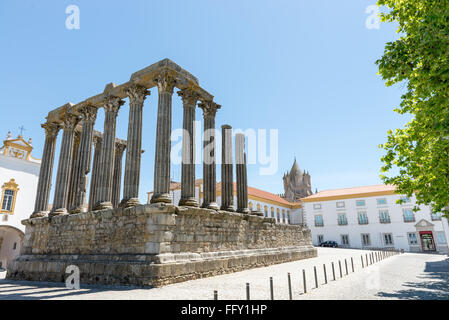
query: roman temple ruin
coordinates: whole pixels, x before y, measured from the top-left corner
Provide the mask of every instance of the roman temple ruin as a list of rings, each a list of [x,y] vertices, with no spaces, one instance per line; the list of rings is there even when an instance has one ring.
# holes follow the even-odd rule
[[[221,106],[214,101],[214,97],[200,86],[197,78],[166,58],[133,74],[128,82],[119,85],[107,84],[103,92],[77,104],[68,103],[50,112],[42,126],[45,130],[45,142],[34,211],[29,218],[21,222],[27,227],[20,256],[8,265],[7,279],[63,282],[67,276],[66,267],[73,265],[79,267],[81,284],[113,284],[147,286],[151,287],[317,256],[316,250],[312,245],[310,230],[301,226],[275,223],[275,219],[248,210],[248,197],[245,146],[245,137],[240,134],[235,135],[235,150],[232,141],[233,137],[231,125],[222,125],[223,136],[221,173],[222,203],[220,207],[216,204],[216,165],[215,152],[205,147],[215,146],[215,116]],[[141,174],[143,107],[152,87],[157,87],[158,98],[154,169],[154,193],[150,204],[140,204],[138,197]],[[172,122],[172,96],[176,87],[183,104],[183,123],[181,197],[179,203],[173,204],[170,194],[170,162]],[[203,167],[204,186],[202,203],[197,203],[195,196],[194,132],[195,110],[197,105],[202,109],[204,118]],[[126,141],[116,138],[117,112],[125,103],[125,99],[129,99],[129,121]],[[54,198],[50,209],[49,204],[55,158],[56,138],[61,131],[62,139],[54,188]],[[103,108],[105,113],[103,134],[94,130],[98,108]],[[237,207],[233,202],[233,168],[235,168],[237,185]],[[123,169],[121,164],[123,155],[126,159]],[[124,169],[123,189],[121,178]]]

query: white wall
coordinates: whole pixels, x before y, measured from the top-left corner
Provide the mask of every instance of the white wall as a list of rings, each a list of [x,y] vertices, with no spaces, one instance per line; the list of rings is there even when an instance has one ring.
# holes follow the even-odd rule
[[[415,225],[422,219],[424,219],[434,225],[433,228],[433,236],[438,251],[443,253],[448,252],[447,241],[448,237],[449,227],[446,219],[432,221],[430,207],[426,206],[420,206],[421,210],[415,213],[415,222],[404,222],[403,213],[403,208],[413,208],[415,204],[415,198],[412,198],[410,203],[400,205],[395,202],[402,196],[398,195],[384,195],[382,196],[311,202],[307,202],[303,203],[304,215],[308,226],[311,230],[314,245],[318,245],[318,235],[323,235],[323,241],[327,241],[331,240],[335,241],[340,245],[342,244],[341,235],[345,234],[349,235],[349,247],[358,248],[362,248],[362,241],[361,234],[366,233],[370,234],[371,248],[380,248],[391,247],[385,245],[382,235],[390,232],[393,236],[393,246],[397,249],[403,249],[407,251],[420,251],[421,249],[419,234]],[[384,209],[389,211],[391,223],[385,224],[379,222],[379,210]],[[368,216],[368,225],[359,225],[358,220],[358,211],[366,211]],[[345,213],[349,225],[340,226],[337,221],[338,213]],[[417,233],[418,245],[410,245],[407,234],[412,232]],[[324,227],[315,227],[315,215],[323,215]],[[446,244],[438,243],[436,232],[444,232],[446,240]],[[387,198],[387,205],[377,205],[377,198]],[[365,207],[356,207],[356,200],[365,200]],[[335,203],[339,201],[345,201],[345,208],[337,208]],[[314,204],[321,204],[321,209],[314,209]]]
[[[8,213],[8,221],[3,221],[3,214],[0,215],[0,226],[5,225],[14,227],[24,232],[25,226],[21,224],[21,221],[29,218],[33,211],[36,195],[40,164],[3,155],[0,155],[0,187],[5,183],[10,181],[11,179],[15,179],[19,189],[16,200],[14,214],[10,215]]]

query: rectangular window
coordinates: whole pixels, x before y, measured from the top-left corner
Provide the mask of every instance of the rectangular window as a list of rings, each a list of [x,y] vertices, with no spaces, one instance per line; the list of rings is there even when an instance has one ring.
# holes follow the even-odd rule
[[[336,207],[339,208],[344,208],[345,206],[345,202],[343,201],[340,201],[336,202]]]
[[[418,243],[418,241],[416,233],[408,233],[408,241],[410,245],[417,245]]]
[[[358,214],[358,218],[359,224],[368,224],[368,217],[366,212],[359,212]]]
[[[404,222],[414,222],[415,220],[415,218],[414,213],[412,209],[405,209],[403,210],[404,218]]]
[[[345,225],[349,224],[347,222],[346,215],[344,214],[339,214],[338,217],[338,225]]]
[[[371,245],[370,240],[370,235],[368,234],[361,234],[362,241],[362,245],[365,246],[369,246]]]
[[[356,200],[356,206],[366,206],[366,204],[365,200]]]
[[[315,218],[315,226],[318,227],[322,227],[324,225],[323,220],[323,219],[322,215],[316,215]]]
[[[436,221],[441,220],[441,213],[431,213],[431,219],[432,221]]]
[[[3,196],[2,210],[9,211],[13,210],[12,209],[12,205],[14,196],[14,192],[15,191],[6,189]]]
[[[345,234],[343,235],[341,235],[341,241],[342,245],[347,246],[349,245],[349,235]]]
[[[313,204],[313,209],[316,210],[320,210],[322,208],[321,205],[322,204]]]
[[[380,223],[390,223],[390,219],[389,215],[388,210],[381,210],[380,212],[379,210],[379,215]]]
[[[439,244],[445,244],[447,243],[446,238],[444,232],[440,231],[438,232],[436,232],[436,237],[438,245]]]
[[[386,205],[387,203],[387,199],[385,198],[379,198],[381,199],[377,199],[377,205]]]
[[[391,233],[385,233],[387,234],[383,234],[384,245],[389,246],[393,245],[393,238]]]
[[[405,197],[401,197],[400,200],[401,200],[403,204],[410,203],[411,202],[410,198],[403,196]]]
[[[318,235],[318,244],[321,244],[324,240],[324,236],[322,235]]]

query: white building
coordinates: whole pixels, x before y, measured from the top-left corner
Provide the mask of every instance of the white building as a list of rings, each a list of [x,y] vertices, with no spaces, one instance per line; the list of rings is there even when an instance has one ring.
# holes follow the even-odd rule
[[[0,226],[0,262],[1,268],[6,268],[7,263],[20,254],[21,242],[24,235],[25,226],[21,224],[21,221],[28,218],[33,211],[40,167],[40,160],[32,158],[32,152],[33,148],[31,144],[31,138],[27,143],[20,134],[17,139],[12,139],[9,132],[7,138],[3,143],[3,147],[0,148],[0,184],[1,188]]]
[[[324,241],[336,241],[341,247],[360,248],[394,248],[412,252],[428,252],[435,251],[441,253],[448,253],[449,228],[447,219],[438,214],[431,214],[430,206],[420,206],[420,211],[414,213],[415,198],[408,199],[403,196],[395,194],[395,186],[377,185],[370,186],[322,191],[302,199],[303,205],[303,219],[311,230],[314,245],[318,245]],[[395,203],[401,198],[407,201],[402,204]]]
[[[290,202],[275,194],[251,187],[248,187],[248,199],[249,209],[253,211],[257,210],[263,212],[264,216],[268,217],[275,218],[277,223],[295,224],[299,224],[302,217],[302,207],[301,203],[296,203]],[[172,182],[170,186],[170,191],[174,204],[178,204],[181,196],[181,184],[177,182]],[[195,181],[195,196],[199,204],[201,204],[203,199],[203,179],[199,179]],[[221,183],[217,183],[216,189],[217,191],[217,204],[221,206]],[[234,183],[234,207],[237,207],[236,187],[236,183]],[[148,202],[149,204],[153,192],[148,192]]]

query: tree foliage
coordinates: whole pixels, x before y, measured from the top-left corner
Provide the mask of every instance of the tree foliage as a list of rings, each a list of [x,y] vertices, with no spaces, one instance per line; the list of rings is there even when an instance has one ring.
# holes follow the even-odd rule
[[[402,128],[388,132],[387,142],[380,146],[387,152],[382,158],[383,163],[382,172],[386,174],[394,168],[398,170],[398,175],[392,176],[381,175],[384,183],[395,185],[400,193],[410,196],[415,193],[418,204],[431,204],[434,212],[443,212],[449,217],[448,211],[444,208],[449,204],[449,44],[449,0],[378,0],[378,6],[386,6],[387,12],[381,14],[381,22],[395,22],[399,24],[398,32],[401,37],[397,40],[386,44],[384,55],[376,62],[379,68],[379,73],[389,86],[399,83],[405,84],[406,90],[401,99],[400,106],[394,110],[400,114],[411,114],[413,119]]]

